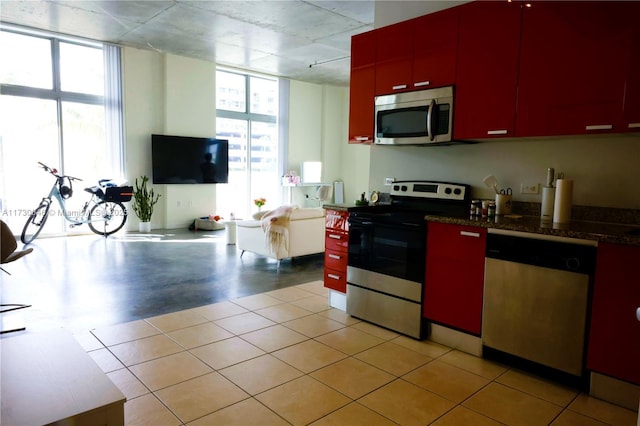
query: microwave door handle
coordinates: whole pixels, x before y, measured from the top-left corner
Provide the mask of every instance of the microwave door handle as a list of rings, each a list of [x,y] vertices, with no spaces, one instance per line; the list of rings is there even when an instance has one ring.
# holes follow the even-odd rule
[[[435,106],[435,100],[432,99],[430,104],[429,107],[427,117],[427,130],[429,138],[432,142],[434,140],[435,136],[433,135],[432,128],[433,110]]]

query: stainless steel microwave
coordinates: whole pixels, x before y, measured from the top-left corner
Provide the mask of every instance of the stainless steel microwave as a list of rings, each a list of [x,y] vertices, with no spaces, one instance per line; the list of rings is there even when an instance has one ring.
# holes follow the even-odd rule
[[[452,142],[453,129],[452,125],[453,121],[454,97],[452,86],[380,96],[375,97],[375,136],[374,143],[384,145],[414,145],[439,144]]]

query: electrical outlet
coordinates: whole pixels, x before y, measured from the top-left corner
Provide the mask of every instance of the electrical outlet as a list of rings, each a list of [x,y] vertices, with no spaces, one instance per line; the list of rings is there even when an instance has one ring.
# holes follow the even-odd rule
[[[391,186],[395,180],[395,178],[393,178],[387,177],[386,179],[385,177],[385,181],[384,185],[387,186]]]
[[[534,194],[539,194],[539,190],[540,184],[538,183],[521,183],[520,193],[523,194],[531,194],[536,195]]]

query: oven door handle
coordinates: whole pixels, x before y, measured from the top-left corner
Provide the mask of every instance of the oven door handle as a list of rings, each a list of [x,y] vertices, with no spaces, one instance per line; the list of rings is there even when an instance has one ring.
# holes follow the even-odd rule
[[[361,226],[365,226],[369,227],[375,224],[374,223],[373,221],[365,221],[359,220],[355,221],[351,220],[353,221],[349,221],[350,225],[350,228],[355,227]]]

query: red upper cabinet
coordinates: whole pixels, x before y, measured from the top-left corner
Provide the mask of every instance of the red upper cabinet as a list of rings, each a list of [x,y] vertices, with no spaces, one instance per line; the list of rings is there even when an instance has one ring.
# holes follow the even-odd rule
[[[519,2],[492,2],[478,1],[459,6],[459,31],[454,119],[454,138],[459,140],[495,137],[513,137],[515,132],[516,102],[518,70],[518,61],[521,20],[521,6]]]
[[[635,22],[632,25],[632,40],[630,66],[625,87],[624,121],[623,125],[626,126],[626,131],[640,131],[640,25]],[[640,2],[629,2],[629,6],[632,11],[627,15],[636,19],[640,14]]]
[[[458,30],[459,8],[455,7],[414,19],[413,50],[413,70],[412,83],[414,89],[449,86],[455,84],[458,41]]]
[[[454,84],[455,80],[458,32],[458,8],[450,8],[445,10],[375,30],[377,39],[376,82],[375,95],[381,95],[406,91],[418,90],[422,88],[440,87]]]
[[[401,91],[412,90],[412,84],[413,38],[413,20],[383,27],[374,31],[376,35],[377,45],[375,87],[375,95],[387,94]]]
[[[640,385],[640,369],[638,365],[640,358],[640,323],[636,318],[636,310],[640,305],[640,270],[638,266],[640,259],[640,247],[600,243],[598,247],[597,262],[592,305],[590,335],[587,362],[587,369]]]
[[[375,31],[352,36],[351,58],[350,95],[349,124],[349,143],[372,143],[374,131],[374,97],[375,77],[376,43]]]
[[[629,67],[632,27],[629,14],[631,2],[604,2],[540,1],[523,8],[521,51],[517,111],[517,136],[577,135],[604,132],[619,132],[623,130],[623,111],[625,84]]]

